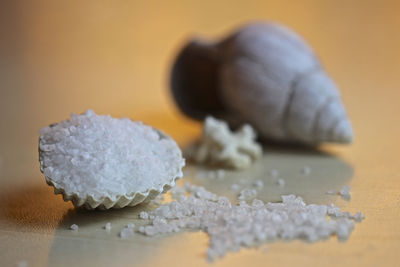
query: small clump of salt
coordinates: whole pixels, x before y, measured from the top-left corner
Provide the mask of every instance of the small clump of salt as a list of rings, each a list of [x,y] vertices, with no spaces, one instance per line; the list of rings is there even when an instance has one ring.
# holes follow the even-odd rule
[[[274,178],[278,177],[279,173],[278,170],[274,169],[273,169],[269,171],[269,175]]]
[[[335,195],[336,194],[335,190],[331,189],[327,191],[326,194],[331,195]]]
[[[277,182],[278,186],[283,187],[285,186],[285,180],[283,179],[278,179]]]
[[[29,266],[27,261],[23,260],[21,261],[19,261],[17,265],[19,267],[28,267]]]
[[[70,230],[77,231],[79,230],[79,226],[75,224],[73,224],[70,226]]]
[[[121,239],[127,239],[134,235],[134,229],[135,225],[133,223],[129,223],[126,227],[121,230],[120,234],[119,234]]]
[[[304,175],[308,176],[311,172],[311,168],[309,166],[305,166],[301,169],[301,173]]]
[[[202,140],[195,146],[186,151],[187,156],[198,163],[206,163],[236,169],[247,169],[257,160],[262,156],[262,147],[256,140],[256,132],[250,125],[246,124],[236,131],[232,132],[226,121],[218,120],[210,116],[205,119],[203,126]]]
[[[142,219],[149,219],[149,214],[147,212],[143,211],[141,213],[140,211],[139,217]]]
[[[264,186],[264,182],[262,180],[258,179],[259,180],[256,180],[253,184],[254,187],[258,188],[262,188]]]
[[[230,188],[231,188],[232,191],[237,192],[240,190],[240,186],[237,184],[232,184]]]
[[[243,200],[238,205],[234,205],[225,197],[220,197],[208,191],[204,188],[186,183],[176,200],[160,206],[153,211],[149,212],[149,218],[154,217],[149,225],[141,226],[137,232],[150,236],[166,233],[178,232],[183,229],[201,230],[208,234],[210,239],[210,246],[207,253],[209,261],[223,256],[230,251],[237,251],[244,247],[254,246],[262,242],[277,240],[289,240],[300,239],[310,242],[314,242],[336,235],[340,241],[347,239],[354,227],[354,222],[360,222],[364,217],[361,213],[351,214],[347,212],[343,212],[333,204],[325,205],[306,204],[301,197],[293,195],[282,196],[282,203],[266,203],[256,198],[249,204]],[[249,191],[242,190],[241,195],[253,196],[254,192],[249,189]]]
[[[245,188],[247,189],[242,190],[239,195],[238,198],[240,200],[248,200],[253,198],[257,196],[257,191],[254,189],[249,189]]]
[[[352,216],[352,218],[355,220],[353,221],[360,222],[365,219],[365,215],[360,212],[357,212],[357,213]]]
[[[350,186],[346,185],[339,191],[339,193],[343,199],[348,200],[350,200],[351,197],[350,192]]]
[[[111,229],[111,223],[109,222],[107,222],[104,227],[104,228],[106,231],[110,231]]]

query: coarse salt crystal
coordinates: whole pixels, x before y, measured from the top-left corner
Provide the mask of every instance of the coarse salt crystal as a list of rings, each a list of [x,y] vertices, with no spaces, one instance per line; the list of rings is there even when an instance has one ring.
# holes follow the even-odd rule
[[[262,180],[259,179],[257,180],[252,184],[257,188],[262,188],[264,186],[264,182]]]
[[[269,175],[274,178],[277,177],[278,177],[279,173],[278,170],[274,169],[273,169],[269,171]]]
[[[105,230],[110,231],[111,229],[111,223],[109,222],[107,222],[104,227]]]
[[[311,168],[309,166],[305,166],[301,169],[301,173],[305,175],[309,175],[311,172]]]
[[[353,215],[353,218],[355,222],[360,222],[365,219],[365,215],[360,212],[357,212],[357,213]]]
[[[285,180],[283,179],[279,179],[278,178],[277,183],[280,187],[284,187],[285,185]]]
[[[240,190],[240,186],[237,184],[232,184],[231,186],[231,190],[237,192]]]
[[[141,213],[140,211],[139,217],[142,219],[149,219],[149,216],[147,212],[143,211]]]
[[[76,231],[79,229],[79,226],[75,224],[72,224],[70,227],[71,230]]]
[[[220,169],[216,171],[217,175],[217,179],[223,179],[225,176],[225,170],[221,169]]]
[[[126,227],[122,229],[120,233],[120,238],[122,239],[126,239],[130,238],[133,234],[134,233],[133,228]]]
[[[330,190],[329,190],[325,193],[331,195],[335,195],[336,193],[336,191],[332,189]]]
[[[349,200],[351,198],[350,191],[350,186],[346,185],[340,190],[339,194],[342,196],[343,199]]]
[[[254,189],[245,189],[241,191],[238,197],[239,200],[248,200],[255,197],[256,195],[257,197],[257,191]]]
[[[28,267],[29,266],[27,261],[23,260],[19,262],[18,262],[17,266],[20,267]]]

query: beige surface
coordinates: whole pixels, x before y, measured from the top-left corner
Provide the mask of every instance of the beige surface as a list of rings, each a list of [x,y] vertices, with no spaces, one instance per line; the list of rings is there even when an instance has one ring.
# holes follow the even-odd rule
[[[269,244],[267,253],[253,249],[230,254],[216,262],[214,266],[398,266],[400,246],[400,178],[399,155],[400,43],[400,3],[396,1],[246,1],[159,1],[13,1],[0,7],[0,203],[0,266],[12,266],[24,259],[32,266],[206,266],[207,236],[202,233],[188,233],[152,238],[137,235],[131,240],[123,241],[118,238],[118,231],[129,222],[135,222],[138,213],[143,207],[103,212],[87,212],[74,210],[70,203],[64,203],[45,183],[37,161],[37,131],[40,127],[65,118],[72,112],[80,112],[89,107],[100,113],[110,113],[114,116],[127,116],[147,122],[166,131],[183,146],[199,134],[199,125],[179,115],[174,107],[166,90],[169,64],[181,41],[192,33],[214,36],[250,19],[271,19],[283,22],[296,29],[314,46],[329,72],[342,89],[343,98],[353,122],[356,136],[355,143],[349,147],[327,146],[322,148],[323,153],[314,153],[298,150],[267,148],[264,158],[249,173],[233,175],[221,182],[186,177],[220,194],[229,194],[226,188],[239,177],[263,178],[269,186],[263,196],[263,200],[276,200],[281,193],[298,193],[309,202],[320,203],[333,202],[351,212],[361,210],[368,217],[355,230],[347,242],[341,243],[334,238],[314,244],[297,242]],[[350,203],[323,193],[330,188],[338,189],[346,183],[352,187],[352,197]],[[274,185],[264,173],[271,168],[279,168],[288,185],[282,191]],[[305,164],[312,166],[311,177],[301,177],[299,170]],[[114,227],[109,235],[101,227],[109,220]],[[74,222],[80,226],[79,233],[67,229]]]

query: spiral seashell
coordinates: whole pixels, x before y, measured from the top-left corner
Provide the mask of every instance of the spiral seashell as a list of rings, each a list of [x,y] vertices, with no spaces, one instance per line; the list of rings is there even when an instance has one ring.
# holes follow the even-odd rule
[[[181,110],[187,115],[196,119],[203,119],[209,114],[226,120],[233,126],[248,122],[255,128],[262,139],[284,142],[293,142],[313,145],[325,142],[351,143],[353,136],[352,128],[343,105],[338,89],[332,80],[326,73],[314,52],[302,38],[285,26],[274,23],[254,23],[243,27],[218,43],[195,40],[188,43],[179,54],[172,69],[171,84],[173,96]]]

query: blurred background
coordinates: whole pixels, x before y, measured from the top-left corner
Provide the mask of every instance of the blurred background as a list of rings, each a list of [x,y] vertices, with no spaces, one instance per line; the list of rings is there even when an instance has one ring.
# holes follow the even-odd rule
[[[0,154],[0,175],[6,175],[11,180],[23,174],[22,166],[17,172],[8,170],[7,166],[19,162],[29,170],[37,169],[36,148],[39,128],[68,117],[71,112],[78,113],[90,108],[101,114],[110,114],[114,116],[126,116],[149,123],[164,130],[181,143],[198,132],[198,125],[180,115],[173,103],[168,86],[170,67],[174,57],[185,41],[196,34],[211,38],[222,36],[239,25],[252,20],[272,20],[281,22],[298,31],[316,50],[327,70],[338,84],[355,127],[356,143],[365,138],[374,138],[371,130],[383,127],[380,123],[382,117],[396,124],[400,114],[398,106],[389,104],[394,99],[400,99],[399,85],[400,65],[400,1],[348,1],[344,0],[332,1],[315,0],[291,1],[254,1],[250,0],[220,1],[138,1],[68,1],[39,0],[35,1],[1,1],[0,18]],[[399,130],[388,128],[393,124],[387,123],[385,131],[390,132]]]
[[[384,128],[387,133],[400,132],[394,125],[398,123],[399,107],[394,101],[400,99],[399,85],[400,65],[400,1],[325,1],[321,0],[287,1],[254,1],[250,0],[220,1],[68,1],[1,1],[0,16],[0,150],[0,174],[10,180],[14,180],[38,169],[36,148],[39,128],[68,117],[71,112],[80,113],[90,108],[101,114],[110,114],[117,117],[126,116],[149,123],[164,130],[180,142],[184,142],[199,132],[198,124],[182,116],[175,107],[168,89],[170,67],[174,57],[185,41],[195,35],[200,35],[210,38],[219,37],[239,25],[252,20],[274,20],[285,24],[299,32],[316,50],[327,70],[339,85],[350,116],[354,124],[357,143],[374,138],[374,130]]]

